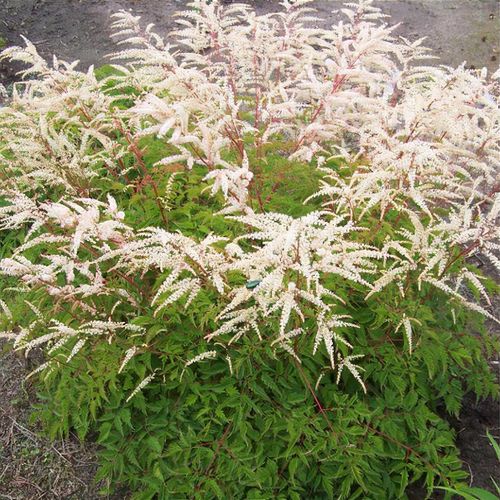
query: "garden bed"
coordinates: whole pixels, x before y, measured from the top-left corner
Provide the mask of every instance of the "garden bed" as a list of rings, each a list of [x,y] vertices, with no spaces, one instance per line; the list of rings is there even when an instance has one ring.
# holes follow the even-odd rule
[[[497,331],[490,323],[488,336],[478,312],[492,321],[498,309],[488,261],[497,266],[499,200],[496,196],[497,137],[484,124],[498,124],[497,89],[482,72],[412,66],[425,55],[416,45],[396,45],[387,28],[367,22],[379,13],[346,11],[351,24],[328,32],[292,29],[295,13],[291,6],[281,26],[270,18],[239,18],[231,35],[207,4],[187,22],[183,40],[197,55],[180,54],[180,64],[133,17],[122,14],[114,28],[147,48],[122,54],[138,60],[123,72],[104,66],[95,75],[48,68],[30,47],[9,51],[14,60],[34,63],[33,93],[12,96],[13,107],[2,109],[2,232],[1,335],[30,352],[27,360],[12,352],[0,356],[0,495],[6,498],[95,498],[108,480],[151,498],[167,498],[170,494],[298,498],[319,495],[355,498],[365,495],[419,498],[435,493],[436,484],[465,488],[459,453],[472,486],[493,490],[499,462],[485,434],[499,435],[498,404],[487,398],[477,402],[468,390],[485,397],[498,392],[495,382]],[[124,2],[33,2],[21,26],[40,49],[101,65],[100,50],[111,51],[99,22]],[[462,4],[392,3],[389,11],[397,22],[399,14],[427,9],[428,19],[440,20],[440,8],[467,17]],[[489,30],[497,21],[487,2],[467,20],[484,48],[495,41]],[[65,6],[71,5],[72,47],[50,23],[60,23]],[[434,45],[451,65],[462,51],[451,51],[436,33],[437,20],[429,29]],[[29,416],[39,403],[38,416],[52,437],[67,436],[63,441],[47,441]],[[178,2],[162,3],[169,17],[152,19],[168,31]],[[218,67],[208,46],[220,52],[229,83],[211,70]],[[22,381],[42,362],[43,384]],[[137,2],[133,8],[148,20],[152,3]],[[97,446],[102,446],[100,480],[94,485]],[[37,40],[32,16],[36,13],[47,39]],[[56,114],[44,111],[43,100],[62,103]],[[495,63],[491,52],[477,60],[479,65]],[[297,88],[296,97],[288,97],[289,77]],[[8,4],[9,16],[20,17],[13,1]],[[14,65],[4,64],[5,78],[11,79]],[[69,56],[51,45],[55,42],[67,46]],[[327,22],[324,3],[318,2],[320,16]],[[273,3],[255,2],[261,13]],[[188,66],[203,59],[205,70]],[[222,217],[227,211],[244,213],[238,217]],[[27,234],[19,229],[28,222],[33,228]],[[284,100],[276,116],[276,96]],[[20,278],[24,288],[12,286]]]

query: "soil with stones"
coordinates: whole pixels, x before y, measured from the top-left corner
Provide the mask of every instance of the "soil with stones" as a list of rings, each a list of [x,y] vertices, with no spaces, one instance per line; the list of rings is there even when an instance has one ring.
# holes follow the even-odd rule
[[[81,444],[75,437],[53,443],[41,436],[37,427],[30,423],[31,408],[36,399],[33,389],[23,380],[29,369],[22,357],[16,354],[3,352],[0,344],[0,500],[49,499],[97,499],[100,486],[92,481],[96,471],[95,444]],[[106,55],[115,51],[117,47],[110,37],[110,15],[121,9],[130,10],[143,18],[144,23],[154,22],[159,33],[165,34],[175,28],[175,12],[185,9],[187,0],[0,0],[0,45],[22,45],[21,34],[36,44],[42,57],[50,57],[54,54],[66,61],[80,60],[80,67],[85,69],[92,64],[98,66],[107,62]],[[391,16],[390,23],[400,23],[396,33],[413,40],[427,35],[426,43],[439,58],[434,64],[458,65],[465,61],[468,67],[486,67],[491,71],[498,69],[500,52],[500,0],[387,0],[375,2]],[[458,419],[449,419],[457,434],[457,441],[465,467],[471,474],[472,485],[492,490],[492,478],[500,484],[500,468],[493,449],[486,437],[486,429],[498,438],[500,434],[500,416],[498,403],[490,399],[478,403],[471,394],[464,399],[463,409]],[[327,26],[336,22],[339,14],[331,12],[343,3],[335,0],[318,0],[314,5],[318,11],[318,25]],[[249,0],[260,14],[279,9],[278,0]],[[16,68],[4,61],[0,63],[0,81],[7,83],[14,81]],[[410,498],[421,499],[426,493],[415,488],[410,494]],[[492,361],[492,369],[499,371],[498,359]],[[116,498],[124,499],[127,495],[121,492]]]

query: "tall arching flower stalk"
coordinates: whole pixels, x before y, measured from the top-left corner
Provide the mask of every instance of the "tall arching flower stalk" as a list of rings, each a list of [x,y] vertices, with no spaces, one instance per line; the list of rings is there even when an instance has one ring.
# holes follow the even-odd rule
[[[11,253],[0,259],[0,271],[28,295],[51,297],[40,318],[18,329],[5,298],[0,305],[13,330],[4,332],[22,350],[45,344],[48,355],[46,370],[79,356],[87,343],[114,342],[124,351],[116,372],[121,373],[138,352],[156,352],[155,342],[142,337],[142,330],[134,325],[134,316],[189,316],[191,307],[206,308],[208,330],[199,331],[200,342],[178,362],[187,367],[220,354],[225,360],[245,337],[299,363],[305,355],[322,353],[339,383],[347,370],[369,391],[361,373],[363,348],[357,341],[358,325],[349,319],[354,309],[375,300],[385,301],[398,316],[389,320],[393,332],[405,335],[408,351],[418,350],[420,321],[414,317],[421,297],[443,291],[454,302],[495,319],[488,309],[488,295],[481,276],[467,265],[467,258],[483,256],[499,271],[499,217],[500,115],[498,104],[498,74],[428,65],[429,53],[421,44],[397,37],[370,0],[363,0],[342,10],[345,20],[327,30],[316,28],[312,0],[282,1],[282,12],[257,16],[248,5],[199,0],[179,17],[180,28],[167,42],[128,12],[115,13],[113,26],[123,50],[113,55],[113,74],[99,79],[94,71],[80,72],[76,63],[44,62],[32,44],[5,49],[1,57],[26,63],[25,80],[15,85],[9,106],[0,109],[0,228],[17,236]],[[190,203],[187,179],[196,174],[203,190],[195,196],[220,221],[216,230],[179,224],[179,210]],[[283,185],[292,188],[298,166],[314,186],[302,195],[302,214],[291,214],[277,200]]]

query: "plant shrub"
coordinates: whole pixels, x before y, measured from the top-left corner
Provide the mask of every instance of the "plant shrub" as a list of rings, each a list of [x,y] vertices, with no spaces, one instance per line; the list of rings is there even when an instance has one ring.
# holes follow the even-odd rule
[[[498,73],[428,66],[419,61],[429,57],[420,42],[397,39],[369,0],[345,7],[346,20],[329,30],[314,29],[308,0],[283,1],[283,12],[258,17],[247,6],[198,1],[183,16],[172,47],[127,11],[115,15],[115,34],[130,46],[113,57],[121,63],[81,73],[74,63],[44,61],[31,43],[6,49],[1,56],[28,63],[23,82],[16,84],[8,107],[0,109],[2,333],[19,350],[43,349],[45,362],[34,370],[43,401],[36,414],[53,437],[75,431],[81,439],[93,434],[102,447],[99,477],[107,480],[108,491],[123,483],[139,498],[402,498],[410,483],[458,488],[466,479],[444,412],[458,415],[465,390],[482,397],[499,394],[486,360],[497,346],[486,332],[483,318],[496,321],[489,308],[496,282],[480,273],[480,262],[499,270],[498,188],[499,142]]]

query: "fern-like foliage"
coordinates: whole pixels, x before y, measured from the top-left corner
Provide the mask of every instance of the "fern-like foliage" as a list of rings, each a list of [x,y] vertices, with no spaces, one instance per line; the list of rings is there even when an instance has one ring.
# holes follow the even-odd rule
[[[167,42],[128,11],[114,14],[113,27],[120,49],[106,75],[97,70],[79,71],[76,63],[43,61],[32,44],[5,49],[0,56],[28,64],[21,81],[15,85],[8,106],[0,108],[0,227],[11,238],[0,262],[6,294],[0,303],[6,326],[2,336],[12,339],[18,350],[44,346],[48,359],[37,371],[53,373],[86,351],[106,343],[119,351],[113,373],[122,375],[146,352],[179,365],[183,373],[220,357],[232,374],[242,367],[235,359],[242,345],[253,344],[298,366],[313,355],[319,358],[318,385],[328,372],[339,385],[348,371],[365,391],[370,391],[370,373],[362,373],[367,341],[358,310],[378,304],[387,308],[387,333],[403,338],[408,352],[416,355],[426,328],[424,309],[434,294],[449,296],[447,314],[464,307],[497,321],[490,307],[489,285],[470,259],[479,259],[500,272],[500,146],[499,73],[429,65],[430,53],[421,43],[396,37],[381,11],[368,0],[347,4],[342,10],[345,20],[327,30],[314,27],[315,13],[312,0],[282,0],[279,13],[257,15],[248,5],[196,0],[178,17],[179,28]],[[138,325],[145,317],[182,322],[197,317],[197,338],[185,352],[167,353],[158,348],[158,333],[146,334]],[[127,402],[162,375],[160,365],[145,364],[141,378],[130,392]],[[10,289],[26,295],[26,325],[10,311]]]

